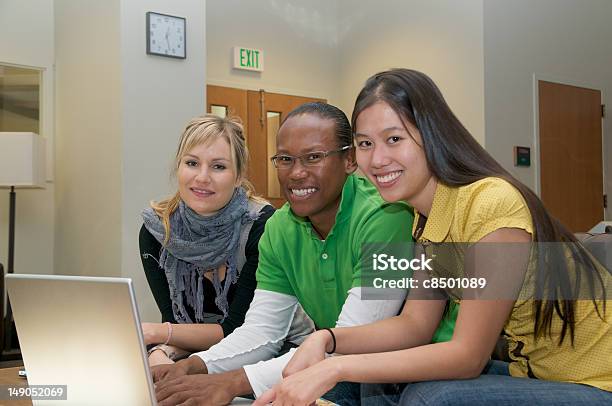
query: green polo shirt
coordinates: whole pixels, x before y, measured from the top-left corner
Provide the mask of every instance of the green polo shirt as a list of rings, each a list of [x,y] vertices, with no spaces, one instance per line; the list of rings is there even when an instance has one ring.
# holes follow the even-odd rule
[[[318,328],[334,327],[350,289],[361,285],[360,267],[362,244],[378,242],[412,242],[411,235],[413,212],[409,206],[403,203],[385,203],[375,188],[365,179],[350,174],[344,185],[340,204],[335,223],[325,241],[320,240],[308,220],[295,216],[287,203],[269,219],[259,243],[259,263],[257,271],[257,288],[295,296]]]

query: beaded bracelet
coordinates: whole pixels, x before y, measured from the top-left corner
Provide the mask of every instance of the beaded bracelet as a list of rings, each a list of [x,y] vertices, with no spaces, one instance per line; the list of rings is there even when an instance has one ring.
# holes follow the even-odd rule
[[[171,339],[173,330],[172,325],[170,322],[166,322],[163,324],[166,324],[168,329],[168,333],[167,338],[163,344],[166,345],[168,345]]]

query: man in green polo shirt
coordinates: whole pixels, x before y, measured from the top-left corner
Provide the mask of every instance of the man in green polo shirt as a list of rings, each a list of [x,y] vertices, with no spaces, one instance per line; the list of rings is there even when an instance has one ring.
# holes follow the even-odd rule
[[[307,323],[300,314],[301,307],[318,328],[364,324],[395,315],[401,307],[402,299],[388,300],[360,300],[362,244],[380,242],[411,242],[412,210],[404,204],[385,204],[371,183],[352,174],[356,168],[352,149],[352,133],[346,116],[337,108],[324,103],[308,103],[291,112],[279,130],[277,141],[277,153],[272,159],[277,171],[282,191],[288,202],[269,219],[259,245],[258,285],[244,324],[213,347],[170,366],[153,367],[157,398],[161,406],[180,403],[190,399],[197,404],[228,403],[236,396],[254,393],[257,397],[280,379],[282,370],[293,352],[276,359],[283,343],[290,340],[299,345],[300,339],[292,340]]]
[[[364,179],[350,174],[344,184],[342,196],[332,229],[317,230],[317,226],[307,218],[297,216],[287,204],[270,219],[259,245],[260,250],[259,265],[257,273],[258,289],[276,292],[296,297],[302,307],[319,328],[335,326],[350,289],[361,286],[361,245],[368,242],[405,241],[409,238],[404,227],[410,224],[411,216],[407,207],[398,205],[386,205],[378,201],[374,188]]]

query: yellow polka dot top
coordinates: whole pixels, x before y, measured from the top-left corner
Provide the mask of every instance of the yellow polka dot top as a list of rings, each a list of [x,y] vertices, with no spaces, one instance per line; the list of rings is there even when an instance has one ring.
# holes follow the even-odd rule
[[[561,331],[562,322],[555,314],[552,325],[552,339],[547,335],[534,341],[534,323],[533,300],[516,300],[503,332],[509,342],[510,372],[512,376],[578,383],[592,386],[612,392],[612,300],[608,300],[607,310],[603,321],[598,315],[592,302],[588,300],[576,301],[576,322],[574,347],[568,335],[560,347],[557,342]],[[505,180],[491,177],[460,187],[451,187],[438,183],[431,210],[423,230],[417,230],[420,215],[416,212],[413,235],[421,234],[418,241],[443,242],[476,242],[497,229],[504,228],[520,228],[533,235],[533,227],[530,212],[520,192]]]

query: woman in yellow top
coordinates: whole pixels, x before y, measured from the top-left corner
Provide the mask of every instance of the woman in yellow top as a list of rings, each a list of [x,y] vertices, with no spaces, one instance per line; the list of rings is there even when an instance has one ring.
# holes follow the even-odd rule
[[[423,286],[419,289],[412,288],[401,315],[365,326],[318,331],[309,337],[299,349],[284,372],[285,378],[277,386],[260,397],[257,403],[307,405],[341,382],[383,383],[406,382],[400,404],[464,405],[549,404],[612,404],[612,311],[605,309],[605,288],[609,287],[609,276],[575,239],[569,231],[548,213],[537,196],[505,170],[479,145],[453,114],[433,81],[422,73],[405,69],[397,69],[377,74],[370,78],[358,96],[353,113],[357,163],[387,201],[406,201],[414,207],[416,214],[413,232],[415,239],[430,246],[440,242],[472,243],[465,256],[476,246],[505,246],[494,255],[473,256],[456,267],[447,267],[435,276],[460,277],[482,275],[498,295],[462,297],[453,336],[449,342],[431,344],[432,335],[448,307],[446,298],[425,299]],[[553,267],[537,267],[537,273],[528,264],[545,264],[554,254],[540,247],[532,257],[523,247],[535,244],[558,242],[553,248],[567,253],[556,258],[570,258]],[[498,363],[491,369],[490,356],[501,334],[507,339],[510,363]],[[579,278],[592,297],[577,297],[573,283]],[[446,297],[458,300],[453,290],[445,289]],[[325,352],[352,354],[325,358]],[[521,294],[508,295],[511,290]]]

